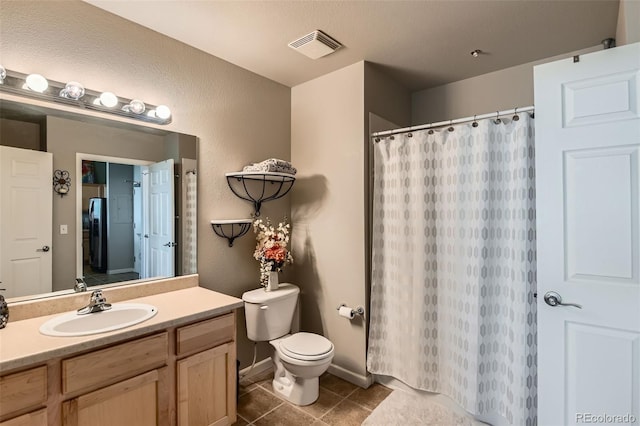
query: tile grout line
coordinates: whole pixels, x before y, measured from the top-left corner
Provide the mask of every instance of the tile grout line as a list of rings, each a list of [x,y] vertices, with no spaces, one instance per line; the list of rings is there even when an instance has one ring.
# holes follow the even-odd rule
[[[285,404],[285,401],[280,400],[282,402],[272,409],[266,412],[262,415],[253,420],[250,424],[252,425],[256,423],[255,422],[262,418],[266,416],[277,409],[278,408]]]
[[[238,414],[238,417],[247,422],[248,426],[255,426],[255,422],[274,412],[278,409],[286,405],[307,416],[326,425],[330,425],[323,420],[323,419],[339,405],[346,401],[348,401],[366,412],[370,415],[373,411],[382,401],[379,402],[373,409],[358,402],[348,399],[361,389],[357,387],[343,396],[325,387],[320,385],[320,388],[324,391],[332,395],[339,397],[338,401],[330,406],[318,417],[310,412],[306,411],[301,407],[287,401],[272,390],[265,386],[260,382],[268,383],[268,377],[257,380],[246,380],[255,387],[242,395],[252,392],[258,388],[277,398],[280,402],[278,405],[258,417],[251,422]]]

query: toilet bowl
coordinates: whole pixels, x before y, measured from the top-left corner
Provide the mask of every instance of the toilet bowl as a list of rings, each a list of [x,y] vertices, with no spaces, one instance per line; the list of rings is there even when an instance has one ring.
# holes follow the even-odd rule
[[[317,334],[304,332],[289,334],[299,291],[298,287],[291,284],[280,284],[279,290],[266,292],[263,288],[244,293],[242,297],[245,303],[245,314],[248,339],[255,341],[269,341],[273,349],[272,359],[274,367],[273,389],[276,394],[295,405],[308,405],[317,400],[319,393],[319,376],[327,370],[333,358],[335,346],[326,338]]]
[[[273,388],[275,393],[292,403],[298,405],[308,405],[316,401],[319,395],[319,378],[328,368],[333,358],[334,352],[333,344],[327,339],[317,334],[301,332],[270,341],[274,349],[272,360],[274,364],[274,370]]]

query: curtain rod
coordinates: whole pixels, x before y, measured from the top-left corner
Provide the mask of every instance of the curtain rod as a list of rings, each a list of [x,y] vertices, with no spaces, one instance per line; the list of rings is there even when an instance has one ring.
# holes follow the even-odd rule
[[[371,133],[371,137],[375,137],[386,136],[409,132],[418,130],[422,130],[449,125],[475,121],[477,120],[489,118],[496,118],[501,116],[524,112],[534,111],[534,106],[529,106],[527,107],[517,108],[501,111],[457,119],[443,121],[439,122],[396,129]]]

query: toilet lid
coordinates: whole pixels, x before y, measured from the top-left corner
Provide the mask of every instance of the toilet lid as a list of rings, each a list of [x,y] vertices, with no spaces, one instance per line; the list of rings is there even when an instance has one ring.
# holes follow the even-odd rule
[[[303,332],[299,332],[281,341],[280,347],[286,354],[295,358],[299,356],[308,357],[317,357],[329,353],[333,348],[333,344],[326,338],[317,334]]]

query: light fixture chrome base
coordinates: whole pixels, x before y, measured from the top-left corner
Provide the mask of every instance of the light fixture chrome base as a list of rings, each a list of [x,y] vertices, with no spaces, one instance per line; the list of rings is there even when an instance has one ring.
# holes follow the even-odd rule
[[[121,97],[117,97],[109,92],[106,92],[113,106],[105,106],[101,101],[101,97],[104,98],[103,93],[83,88],[79,83],[73,82],[66,84],[60,82],[44,79],[49,84],[40,92],[29,89],[26,85],[28,75],[10,70],[5,70],[6,75],[0,82],[0,91],[16,95],[75,107],[119,116],[155,124],[166,125],[172,122],[168,108],[160,106],[161,114],[156,113],[158,106],[146,104],[142,112],[138,113],[134,109],[124,110],[123,106],[130,105],[135,100]],[[84,90],[83,94],[80,88]]]

